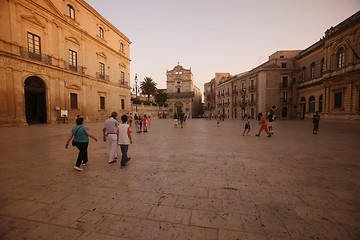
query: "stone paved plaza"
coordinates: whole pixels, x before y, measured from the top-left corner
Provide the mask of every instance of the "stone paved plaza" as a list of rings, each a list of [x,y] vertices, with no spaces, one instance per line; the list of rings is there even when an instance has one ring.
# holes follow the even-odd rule
[[[0,239],[25,239],[128,240],[169,239],[186,240],[287,239],[360,239],[360,123],[320,122],[319,135],[312,135],[312,121],[276,121],[274,137],[268,139],[264,133],[259,137],[254,136],[259,126],[253,122],[249,136],[242,136],[243,121],[227,120],[217,127],[215,120],[190,119],[184,128],[173,128],[171,119],[153,120],[148,133],[136,134],[133,128],[133,143],[128,150],[132,159],[125,169],[120,169],[120,163],[108,164],[108,144],[101,141],[95,143],[91,138],[89,148],[89,163],[81,173],[73,169],[77,154],[77,148],[64,149],[65,142],[73,125],[69,124],[0,128]],[[87,123],[88,128],[98,139],[102,139],[102,123]]]

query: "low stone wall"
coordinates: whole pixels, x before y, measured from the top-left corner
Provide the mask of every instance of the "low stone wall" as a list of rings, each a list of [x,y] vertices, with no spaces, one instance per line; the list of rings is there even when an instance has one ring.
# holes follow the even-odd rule
[[[141,116],[143,116],[146,114],[147,116],[151,116],[152,119],[158,119],[160,114],[162,117],[164,114],[168,116],[169,114],[169,107],[164,107],[149,105],[139,104],[135,104],[131,103],[131,110],[133,114],[132,114],[134,117],[135,113],[136,113]]]

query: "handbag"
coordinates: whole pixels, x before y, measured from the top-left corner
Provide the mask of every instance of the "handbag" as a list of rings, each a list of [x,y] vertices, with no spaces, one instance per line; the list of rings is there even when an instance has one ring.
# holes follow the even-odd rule
[[[72,141],[72,146],[76,146],[76,143],[75,138],[77,133],[82,126],[80,126],[77,131],[76,131],[74,135],[74,139]]]

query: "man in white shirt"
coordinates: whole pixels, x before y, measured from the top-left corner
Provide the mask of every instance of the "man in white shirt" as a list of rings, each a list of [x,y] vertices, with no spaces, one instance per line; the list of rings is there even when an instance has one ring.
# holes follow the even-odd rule
[[[117,152],[116,151],[117,133],[117,129],[119,125],[119,123],[116,118],[117,118],[118,114],[115,112],[113,112],[109,118],[104,122],[103,135],[104,142],[106,142],[106,136],[108,136],[108,139],[110,146],[109,165],[111,163],[115,163],[118,156]]]

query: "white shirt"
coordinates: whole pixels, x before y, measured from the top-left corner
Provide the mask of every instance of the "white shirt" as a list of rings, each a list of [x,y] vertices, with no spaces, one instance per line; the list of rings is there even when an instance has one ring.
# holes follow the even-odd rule
[[[130,130],[130,126],[128,124],[124,123],[123,123],[118,126],[119,137],[118,144],[121,145],[128,145],[130,144],[130,140],[128,136],[128,132],[132,132]]]
[[[116,133],[117,129],[118,125],[119,127],[119,122],[115,119],[112,117],[108,118],[104,123],[104,128],[105,128],[107,132],[112,134]]]

